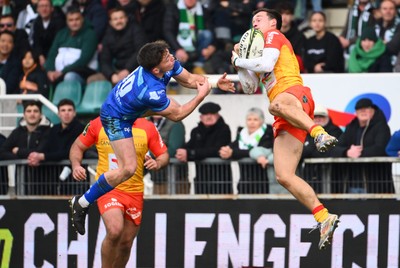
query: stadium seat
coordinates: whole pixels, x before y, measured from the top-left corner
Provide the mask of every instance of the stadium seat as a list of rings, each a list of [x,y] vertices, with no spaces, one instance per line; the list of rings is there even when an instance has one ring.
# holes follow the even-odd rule
[[[77,81],[63,81],[56,85],[52,101],[56,106],[58,104],[60,100],[65,99],[65,98],[70,99],[74,102],[75,106],[77,106],[80,104],[82,97],[82,88],[81,84]]]
[[[99,111],[108,94],[112,88],[112,84],[108,81],[93,81],[87,85],[83,96],[82,101],[77,108],[77,114],[85,114],[90,115],[99,113]]]

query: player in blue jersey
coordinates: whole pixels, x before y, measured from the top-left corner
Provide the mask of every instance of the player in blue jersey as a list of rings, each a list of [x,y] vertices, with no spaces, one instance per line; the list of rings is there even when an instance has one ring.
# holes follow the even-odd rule
[[[180,121],[190,114],[210,92],[211,88],[207,78],[201,75],[193,74],[184,69],[169,51],[167,43],[163,41],[156,41],[143,46],[139,52],[138,57],[139,67],[115,86],[102,106],[100,116],[104,129],[109,139],[118,162],[118,168],[104,172],[83,196],[75,196],[70,200],[71,216],[72,225],[79,234],[85,234],[85,220],[89,205],[103,195],[111,190],[134,174],[137,166],[136,153],[131,130],[133,122],[138,118],[158,114],[174,121]],[[194,98],[182,105],[167,96],[166,87],[172,76],[183,87],[197,89],[197,93]],[[234,92],[234,84],[226,78],[226,72],[219,79],[216,85],[222,90]],[[82,176],[84,171],[82,167],[80,175],[78,170],[74,176]]]

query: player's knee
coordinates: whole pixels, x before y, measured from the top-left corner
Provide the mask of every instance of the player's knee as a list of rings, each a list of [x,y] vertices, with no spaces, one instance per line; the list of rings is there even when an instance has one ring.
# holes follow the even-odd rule
[[[279,102],[275,101],[271,102],[271,103],[269,107],[269,112],[273,115],[279,115],[281,113],[282,109],[281,104]]]
[[[114,225],[110,227],[109,227],[107,231],[107,238],[112,241],[114,242],[118,242],[121,238],[123,229],[122,225]]]
[[[129,164],[124,167],[122,171],[123,173],[122,177],[124,178],[123,180],[125,181],[126,180],[134,175],[136,171],[137,165],[135,164]]]
[[[288,176],[283,173],[276,173],[276,178],[277,182],[285,188],[287,188],[289,185],[289,176]]]

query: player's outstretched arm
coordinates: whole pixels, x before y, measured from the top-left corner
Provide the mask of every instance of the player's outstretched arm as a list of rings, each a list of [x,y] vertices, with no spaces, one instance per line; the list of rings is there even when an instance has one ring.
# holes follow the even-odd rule
[[[226,72],[218,79],[217,84],[216,86],[222,90],[232,92],[234,93],[235,91],[234,83],[229,79],[227,78],[227,74]]]
[[[185,104],[181,105],[172,98],[169,99],[171,100],[169,106],[165,110],[158,112],[154,112],[154,114],[158,114],[168,118],[173,121],[181,121],[191,113],[203,100],[210,92],[211,88],[210,87],[207,78],[204,83],[196,82],[198,91],[197,95]]]
[[[71,146],[69,156],[72,168],[72,174],[74,179],[78,181],[82,181],[86,179],[86,169],[81,166],[81,163],[83,158],[84,152],[90,147],[88,147],[81,142],[78,137]]]
[[[188,72],[185,68],[183,70],[179,75],[174,77],[176,81],[184,87],[196,89],[198,87],[197,86],[196,82],[203,83],[208,78],[204,76]],[[218,87],[222,90],[231,92],[235,92],[235,88],[233,82],[227,78],[227,74],[225,73],[218,79],[217,84],[213,85],[210,84],[210,87]]]
[[[241,58],[238,55],[235,51],[232,51],[232,54],[231,61],[234,67],[236,68],[238,67],[243,68],[259,73],[272,72],[280,54],[279,50],[275,48],[264,48],[263,53],[261,57],[249,59]]]

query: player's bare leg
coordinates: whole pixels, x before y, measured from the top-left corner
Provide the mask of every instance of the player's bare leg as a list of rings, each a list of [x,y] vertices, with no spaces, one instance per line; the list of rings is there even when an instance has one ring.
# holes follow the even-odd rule
[[[107,232],[105,239],[103,241],[101,249],[102,267],[103,268],[125,267],[128,261],[130,256],[130,252],[133,241],[139,231],[139,227],[132,222],[125,219],[123,211],[119,209],[111,209],[106,211],[102,216]]]
[[[282,132],[275,138],[274,147],[274,164],[277,181],[291,193],[299,201],[311,211],[322,203],[318,199],[314,191],[309,184],[295,174],[298,164],[300,160],[303,148],[303,144],[297,139],[288,133],[286,132]]]
[[[304,111],[300,102],[295,96],[289,93],[284,92],[277,95],[271,103],[269,107],[269,111],[272,115],[277,116],[283,118],[293,126],[300,129],[310,132],[311,136],[313,137],[318,151],[323,152],[334,146],[338,141],[336,138],[330,135],[320,126],[314,128],[315,124],[308,114]]]
[[[318,227],[320,230],[320,240],[318,245],[319,249],[324,249],[326,245],[331,243],[334,232],[338,225],[339,221],[338,216],[334,214],[329,214],[327,209],[320,202],[311,186],[295,174],[296,169],[300,159],[303,148],[303,144],[297,139],[288,133],[282,131],[276,138],[274,144],[274,166],[277,180],[282,185],[299,201],[313,213],[314,217],[318,223]]]

